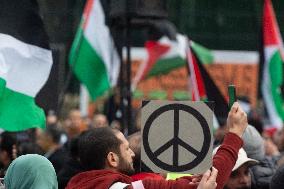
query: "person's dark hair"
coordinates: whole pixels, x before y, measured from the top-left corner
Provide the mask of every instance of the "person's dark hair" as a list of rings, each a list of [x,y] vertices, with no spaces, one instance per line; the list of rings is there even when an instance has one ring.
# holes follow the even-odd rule
[[[71,139],[71,140],[68,147],[69,151],[71,157],[76,158],[78,157],[79,151],[78,153],[79,149],[78,147],[79,139],[80,135],[78,136],[77,136]]]
[[[79,140],[79,157],[84,169],[89,170],[95,170],[104,169],[105,165],[105,161],[107,156],[109,152],[114,152],[118,154],[120,154],[120,147],[121,141],[116,137],[115,133],[119,131],[114,130],[109,127],[104,127],[102,128],[97,128],[89,130],[85,132],[80,135]]]
[[[30,142],[24,142],[20,143],[18,147],[18,151],[17,155],[20,156],[20,155],[33,154],[38,154],[42,155],[44,154],[40,148],[36,143]]]
[[[16,145],[16,139],[13,133],[7,132],[3,132],[1,135],[1,137],[0,150],[5,151],[6,151],[10,159],[13,160],[13,145]]]
[[[46,128],[45,133],[51,137],[53,142],[58,143],[56,144],[60,143],[61,136],[62,134],[61,129],[60,131],[57,125],[48,125]]]

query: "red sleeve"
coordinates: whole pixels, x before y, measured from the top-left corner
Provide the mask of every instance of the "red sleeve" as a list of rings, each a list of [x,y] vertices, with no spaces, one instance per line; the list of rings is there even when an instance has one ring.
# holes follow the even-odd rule
[[[217,188],[215,189],[222,189],[227,181],[238,157],[238,152],[241,147],[242,147],[243,143],[242,139],[237,135],[231,132],[227,133],[222,144],[213,158],[213,166],[218,170],[217,183]]]
[[[145,189],[195,189],[198,187],[190,185],[189,184],[190,180],[191,182],[191,177],[183,177],[183,178],[176,180],[168,180],[170,181],[164,180],[158,180],[146,179],[142,181]]]
[[[243,143],[242,139],[240,137],[233,133],[227,133],[222,144],[213,158],[213,166],[218,170],[217,183],[217,189],[221,189],[225,186],[224,185],[228,179],[234,166],[238,156],[238,152],[241,147],[242,147]],[[198,187],[189,185],[190,180],[191,182],[191,177],[182,177],[181,179],[169,181],[163,180],[143,179],[142,182],[145,189],[195,189]],[[127,189],[132,189],[134,188],[130,185]]]

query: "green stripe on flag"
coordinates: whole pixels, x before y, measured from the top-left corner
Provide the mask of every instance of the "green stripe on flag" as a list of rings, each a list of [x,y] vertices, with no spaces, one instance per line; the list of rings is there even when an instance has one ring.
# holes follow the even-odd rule
[[[0,127],[8,131],[20,131],[31,128],[38,127],[45,128],[45,116],[44,111],[35,104],[34,98],[11,90],[6,87],[6,82],[0,77],[0,92],[1,90],[0,99]]]
[[[283,83],[283,65],[280,53],[279,51],[276,51],[272,56],[269,63],[269,73],[271,81],[271,91],[274,102],[275,103],[276,109],[282,119],[283,121],[284,119],[284,115],[283,98],[281,92],[281,87]]]
[[[208,49],[192,41],[191,46],[194,51],[198,57],[200,61],[204,64],[212,64],[214,60],[214,57],[211,51]]]
[[[167,58],[158,60],[156,64],[153,67],[147,76],[148,77],[159,75],[165,74],[168,73],[174,69],[181,67],[186,65],[186,63],[184,59],[180,57],[174,57],[170,58]]]
[[[76,38],[74,46],[75,48],[71,50],[70,58],[70,62],[71,66],[79,80],[87,87],[90,94],[93,100],[100,96],[104,94],[106,90],[110,89],[110,83],[109,83],[105,65],[103,61],[82,34],[79,34],[80,38]]]
[[[75,61],[76,63],[77,57],[79,55],[77,55],[80,50],[80,45],[81,41],[83,38],[83,31],[82,26],[83,24],[83,20],[81,20],[79,27],[76,34],[70,50],[69,59],[70,64],[73,65]]]

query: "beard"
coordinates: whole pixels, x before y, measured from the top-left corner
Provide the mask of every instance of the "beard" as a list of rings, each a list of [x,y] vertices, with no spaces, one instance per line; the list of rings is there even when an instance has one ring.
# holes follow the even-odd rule
[[[118,171],[129,176],[133,175],[135,172],[134,168],[133,167],[133,163],[131,163],[127,162],[124,158],[120,156],[119,158],[119,162]]]

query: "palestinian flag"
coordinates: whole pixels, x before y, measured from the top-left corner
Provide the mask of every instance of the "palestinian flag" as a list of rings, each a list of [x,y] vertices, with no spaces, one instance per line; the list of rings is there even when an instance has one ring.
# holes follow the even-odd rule
[[[141,64],[135,77],[133,80],[132,88],[135,89],[139,81],[154,76],[168,73],[172,70],[186,65],[186,60],[185,62],[186,54],[185,55],[186,50],[187,40],[185,36],[179,34],[176,36],[176,40],[170,40],[168,37],[164,36],[158,41],[146,41],[145,46],[148,56],[147,60]]]
[[[88,0],[86,4],[79,28],[78,30],[71,49],[69,58],[69,62],[75,74],[78,78],[87,88],[93,100],[95,100],[99,97],[103,95],[112,87],[116,85],[119,73],[120,61],[118,54],[115,48],[113,40],[108,27],[105,22],[105,15],[100,0]]]
[[[191,48],[194,52],[202,64],[213,64],[214,60],[214,58],[215,58],[213,54],[210,50],[203,46],[193,41],[190,41],[190,46]]]
[[[227,102],[214,82],[207,71],[206,70],[200,60],[201,55],[199,51],[199,57],[197,54],[196,48],[192,48],[195,44],[191,41],[190,42],[190,46],[187,50],[187,60],[190,77],[189,78],[192,94],[192,100],[195,101],[201,101],[199,100],[208,101],[214,101],[217,108],[214,109],[215,116],[216,116],[219,122],[219,123],[224,122],[224,119],[226,119],[228,114],[229,110]],[[208,57],[206,59],[211,60]],[[210,61],[206,62],[209,63]]]
[[[281,89],[283,86],[283,62],[284,52],[282,39],[279,30],[274,11],[270,0],[264,0],[263,17],[263,33],[264,55],[264,60],[262,80],[261,86],[263,99],[268,113],[269,118],[271,122],[272,126],[280,128],[284,119],[283,94],[281,93]]]
[[[1,12],[0,21],[0,127],[8,131],[18,131],[30,128],[37,127],[45,128],[45,116],[43,110],[36,105],[34,98],[48,79],[52,63],[52,55],[48,43],[47,36],[44,30],[42,21],[38,14],[38,6],[34,0],[16,0],[12,1],[8,0],[0,0],[0,7]]]

